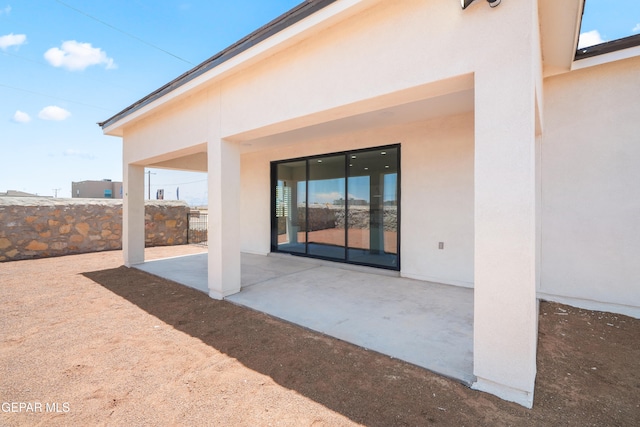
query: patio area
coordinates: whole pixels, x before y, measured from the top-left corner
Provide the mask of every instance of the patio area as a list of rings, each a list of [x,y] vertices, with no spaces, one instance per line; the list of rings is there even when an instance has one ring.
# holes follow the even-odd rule
[[[242,291],[225,299],[232,302],[389,356],[403,360],[470,385],[474,381],[473,368],[473,290],[397,277],[397,273],[290,256],[274,255],[267,256],[242,254]],[[207,253],[149,261],[134,267],[141,270],[208,293],[207,282]]]

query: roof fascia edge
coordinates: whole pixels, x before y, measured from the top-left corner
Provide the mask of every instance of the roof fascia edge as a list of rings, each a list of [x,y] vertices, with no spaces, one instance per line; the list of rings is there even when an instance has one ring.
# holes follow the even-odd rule
[[[219,79],[240,66],[255,58],[277,49],[286,42],[301,36],[320,24],[339,16],[362,4],[371,2],[371,0],[325,0],[317,3],[322,6],[291,24],[262,39],[256,41],[248,47],[224,59],[224,53],[266,28],[281,17],[294,12],[302,5],[295,8],[218,54],[165,85],[104,122],[97,124],[103,128],[103,134],[118,136],[122,136],[122,127],[166,103],[178,97],[183,96],[202,84]],[[213,59],[220,56],[221,61],[216,63]],[[210,67],[205,66],[210,62]]]

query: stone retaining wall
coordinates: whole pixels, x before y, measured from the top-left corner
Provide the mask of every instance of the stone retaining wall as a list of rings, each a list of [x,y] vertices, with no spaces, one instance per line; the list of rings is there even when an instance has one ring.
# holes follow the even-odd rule
[[[298,223],[300,227],[300,231],[314,231],[337,228],[344,229],[345,225],[345,211],[343,207],[331,205],[329,206],[310,206],[307,210],[299,208],[297,211],[298,215]],[[368,206],[364,207],[357,206],[349,208],[348,219],[348,225],[350,229],[369,229],[370,225],[370,212]],[[385,231],[397,231],[397,206],[384,206],[383,221]],[[286,233],[286,217],[278,217],[278,234],[282,234]],[[306,222],[308,229],[303,228]],[[305,222],[305,214],[309,214]]]
[[[0,261],[6,261],[37,258],[110,250],[122,249],[122,200],[96,199],[55,199],[20,197],[0,197]],[[187,244],[188,214],[189,208],[186,202],[174,201],[150,201],[145,203],[145,243],[147,247],[156,246]]]

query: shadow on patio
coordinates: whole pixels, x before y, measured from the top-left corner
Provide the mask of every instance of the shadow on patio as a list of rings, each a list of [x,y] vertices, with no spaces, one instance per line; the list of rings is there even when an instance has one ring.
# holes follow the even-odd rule
[[[408,413],[401,408],[418,408],[424,406],[427,396],[433,404],[442,406],[472,392],[463,385],[432,374],[426,370],[330,337],[281,321],[270,316],[226,301],[213,300],[200,291],[154,276],[142,271],[123,267],[83,273],[88,278],[139,307],[177,330],[196,338],[220,352],[236,359],[246,367],[269,377],[282,386],[295,391],[359,423],[367,425],[396,425],[400,421],[413,425],[440,420],[439,410],[413,413]],[[444,388],[435,396],[429,391],[438,387]]]
[[[378,269],[364,268],[285,255],[267,256],[242,254],[242,289],[240,293],[227,297],[229,301],[389,356],[403,360],[470,385],[473,381],[473,290],[400,278],[396,273]],[[150,261],[135,267],[152,274],[180,283],[207,293],[207,253]]]

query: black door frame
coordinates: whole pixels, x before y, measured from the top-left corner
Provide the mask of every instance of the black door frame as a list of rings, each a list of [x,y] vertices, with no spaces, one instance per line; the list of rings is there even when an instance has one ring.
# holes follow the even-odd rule
[[[401,144],[398,143],[389,145],[370,147],[359,149],[328,153],[317,155],[272,161],[270,165],[271,205],[270,209],[271,223],[271,252],[285,253],[298,256],[325,260],[356,265],[360,265],[384,269],[399,271],[401,264],[400,236],[401,224]],[[306,177],[309,177],[309,162],[315,159],[319,159],[330,156],[338,156],[345,155],[345,169],[344,173],[345,179],[345,255],[344,260],[308,254],[308,234],[307,227],[305,227],[305,253],[282,250],[278,248],[278,221],[276,215],[276,190],[278,179],[277,170],[279,164],[300,161],[306,161]],[[353,261],[349,260],[348,221],[346,217],[349,206],[348,198],[349,164],[348,160],[350,155],[377,150],[384,150],[386,149],[397,149],[397,186],[396,190],[397,200],[397,255],[397,261],[396,266],[389,266]],[[305,197],[308,199],[308,179],[306,181]],[[308,203],[305,203],[305,218],[308,218]]]

